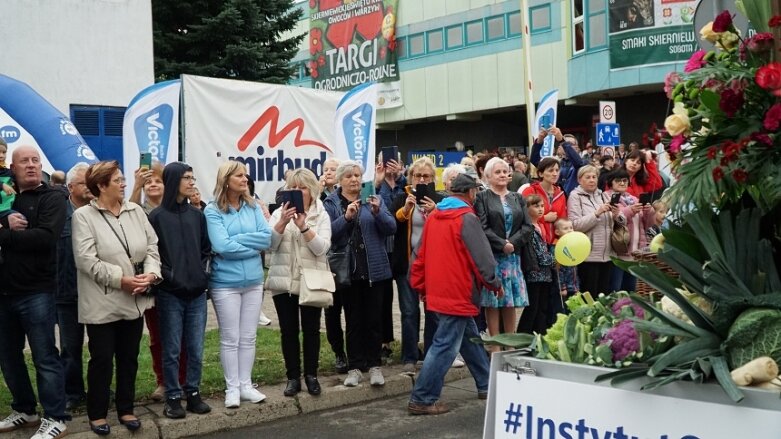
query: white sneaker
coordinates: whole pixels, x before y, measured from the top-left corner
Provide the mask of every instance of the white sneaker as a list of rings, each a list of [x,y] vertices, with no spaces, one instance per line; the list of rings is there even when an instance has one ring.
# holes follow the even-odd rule
[[[465,366],[465,363],[461,354],[457,354],[457,356],[454,360],[451,367],[454,368],[461,368]]]
[[[28,414],[12,411],[7,417],[0,422],[0,432],[7,432],[22,428],[27,428],[37,426],[41,420],[37,414],[28,415]]]
[[[67,428],[64,422],[60,422],[49,418],[42,418],[38,431],[30,439],[54,439],[61,438],[67,435]]]
[[[382,371],[381,367],[374,367],[369,370],[370,378],[370,382],[371,386],[385,386],[385,380]]]
[[[259,325],[264,326],[269,326],[272,322],[269,318],[265,316],[265,314],[261,311],[259,319]]]
[[[238,408],[240,405],[240,391],[237,389],[229,389],[226,391],[225,402],[225,408]]]
[[[358,369],[353,369],[348,371],[348,375],[343,384],[347,387],[354,387],[358,385],[362,381],[363,377],[361,371]]]
[[[265,395],[253,387],[251,386],[243,386],[240,391],[240,399],[243,401],[248,401],[254,403],[259,403],[265,399],[266,399],[266,395]]]

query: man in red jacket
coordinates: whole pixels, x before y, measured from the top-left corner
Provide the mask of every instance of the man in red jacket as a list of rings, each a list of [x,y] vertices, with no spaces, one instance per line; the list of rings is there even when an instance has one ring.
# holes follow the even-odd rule
[[[496,262],[492,254],[490,246],[472,206],[480,183],[465,174],[459,174],[451,184],[451,196],[437,204],[437,209],[429,216],[424,230],[418,255],[410,271],[410,286],[418,292],[425,301],[427,310],[436,314],[439,322],[432,344],[428,351],[421,371],[413,389],[408,406],[408,413],[418,415],[447,413],[448,407],[439,400],[445,376],[459,350],[475,380],[479,399],[487,399],[489,376],[489,362],[483,347],[469,340],[479,336],[473,317],[479,313],[479,300],[481,288],[485,287],[501,296],[503,292],[500,280],[496,275]]]

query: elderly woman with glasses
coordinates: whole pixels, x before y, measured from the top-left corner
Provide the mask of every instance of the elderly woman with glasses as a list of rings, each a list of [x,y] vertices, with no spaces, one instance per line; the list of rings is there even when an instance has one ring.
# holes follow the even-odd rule
[[[655,224],[655,211],[652,205],[639,203],[638,198],[628,192],[629,174],[622,168],[609,174],[607,178],[607,185],[611,188],[606,191],[606,195],[612,199],[614,193],[619,195],[619,199],[616,205],[620,211],[615,221],[626,226],[629,232],[629,242],[626,252],[617,252],[617,257],[623,260],[629,261],[633,259],[631,254],[647,245],[646,230]],[[630,273],[614,265],[611,269],[610,291],[634,291],[636,287],[636,278]]]
[[[392,264],[395,279],[397,284],[402,326],[401,330],[402,346],[401,358],[405,373],[414,372],[416,362],[424,358],[419,358],[418,345],[420,330],[420,302],[418,294],[411,289],[409,282],[409,270],[417,255],[425,221],[429,214],[436,209],[436,204],[443,198],[433,190],[436,176],[434,164],[429,157],[421,157],[410,164],[407,181],[411,183],[405,187],[405,192],[395,198],[390,210],[394,214],[397,223]],[[436,321],[433,314],[426,312],[424,331],[424,353],[430,345],[436,328]],[[422,184],[426,187],[426,195],[419,196],[415,190],[423,190]]]
[[[88,205],[76,210],[72,218],[72,238],[75,263],[77,270],[79,322],[85,324],[89,340],[88,346],[90,354],[87,375],[88,388],[87,409],[90,427],[97,435],[107,435],[111,432],[107,419],[112,375],[116,367],[116,408],[120,423],[133,432],[142,426],[134,413],[135,389],[139,350],[143,327],[143,312],[153,306],[153,298],[147,294],[151,285],[161,280],[161,267],[156,234],[141,207],[124,199],[125,181],[117,161],[101,161],[90,166],[85,173],[86,186],[95,197]]]

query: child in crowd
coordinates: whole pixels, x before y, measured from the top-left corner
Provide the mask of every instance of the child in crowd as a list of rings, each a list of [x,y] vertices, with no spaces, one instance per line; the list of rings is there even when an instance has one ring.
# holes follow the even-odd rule
[[[577,272],[577,268],[574,266],[567,266],[559,265],[558,270],[560,296],[565,300],[575,294],[579,291],[579,285]],[[554,230],[557,240],[574,230],[572,223],[569,219],[561,218],[554,223]]]
[[[661,232],[662,228],[661,228],[667,216],[669,209],[666,203],[662,200],[658,200],[653,203],[653,207],[655,212],[655,223],[650,227],[646,230],[646,236],[649,243],[653,238]]]
[[[5,162],[7,154],[7,144],[0,136],[0,184],[3,188],[0,192],[0,218],[3,218],[14,212],[11,208],[14,202],[16,193],[12,186],[13,184],[13,176],[9,168],[7,167]],[[2,263],[2,257],[0,254],[0,263]]]
[[[550,302],[550,293],[554,285],[558,285],[558,276],[554,266],[554,257],[543,237],[538,221],[544,212],[544,204],[542,198],[536,194],[532,194],[525,197],[530,222],[534,225],[535,229],[528,244],[523,249],[521,264],[527,286],[529,304],[522,314],[516,332],[545,334],[549,326]]]

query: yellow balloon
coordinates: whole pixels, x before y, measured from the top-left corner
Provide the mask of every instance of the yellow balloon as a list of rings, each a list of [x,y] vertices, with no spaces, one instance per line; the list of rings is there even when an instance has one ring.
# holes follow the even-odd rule
[[[581,232],[570,232],[561,237],[558,241],[555,247],[554,253],[556,261],[565,266],[575,266],[580,264],[587,258],[591,251],[591,243],[587,235]]]

